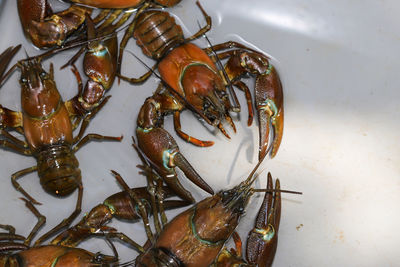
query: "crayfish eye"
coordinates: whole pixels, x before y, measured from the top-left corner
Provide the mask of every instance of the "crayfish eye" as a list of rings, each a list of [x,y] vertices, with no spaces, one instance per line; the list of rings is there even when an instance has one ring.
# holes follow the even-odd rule
[[[98,252],[98,253],[95,254],[93,258],[93,260],[95,263],[99,263],[103,262],[104,256],[104,255]]]
[[[20,79],[20,82],[23,84],[25,84],[29,81],[27,79],[23,77],[23,78]]]
[[[42,72],[41,71],[40,76],[42,79],[47,79],[48,77],[46,72]]]
[[[227,97],[227,93],[224,91],[217,91],[217,93],[221,99],[225,99]]]

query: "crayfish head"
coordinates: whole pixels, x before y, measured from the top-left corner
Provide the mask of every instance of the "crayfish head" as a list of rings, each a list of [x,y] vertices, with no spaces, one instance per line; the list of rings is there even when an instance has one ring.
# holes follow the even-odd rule
[[[53,67],[52,64],[48,73],[43,68],[39,59],[34,58],[32,59],[24,60],[17,63],[21,71],[20,83],[21,89],[21,100],[22,108],[26,114],[32,117],[41,117],[46,116],[57,110],[62,100],[55,83],[53,71]]]
[[[227,209],[234,213],[241,215],[243,214],[251,196],[252,196],[253,192],[250,187],[250,185],[248,185],[244,182],[243,182],[231,189],[222,191],[217,194],[221,195],[223,205]]]
[[[223,201],[223,196],[219,193],[200,202],[194,207],[193,216],[191,220],[192,233],[197,233],[197,236],[202,240],[207,240],[208,243],[215,245],[222,245],[229,237],[238,225],[241,213],[235,212],[226,207]]]
[[[211,69],[206,65],[196,63],[186,68],[181,80],[182,86],[185,92],[185,96],[188,101],[200,110],[202,110],[205,116],[211,121],[214,126],[223,121],[228,111],[226,101],[227,96],[223,82],[214,70]]]
[[[200,202],[194,207],[192,223],[193,232],[197,232],[199,237],[214,244],[220,243],[223,244],[236,228],[248,202],[249,198],[252,194],[251,190],[243,190],[242,184],[233,188],[233,189],[221,191],[215,195]]]

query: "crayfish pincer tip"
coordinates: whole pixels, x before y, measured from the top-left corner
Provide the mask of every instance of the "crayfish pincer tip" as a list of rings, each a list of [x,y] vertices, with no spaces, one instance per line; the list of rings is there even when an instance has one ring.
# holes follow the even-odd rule
[[[195,170],[182,154],[179,152],[175,155],[174,160],[174,162],[184,173],[188,179],[205,191],[211,194],[212,195],[214,195],[214,191],[201,177]]]

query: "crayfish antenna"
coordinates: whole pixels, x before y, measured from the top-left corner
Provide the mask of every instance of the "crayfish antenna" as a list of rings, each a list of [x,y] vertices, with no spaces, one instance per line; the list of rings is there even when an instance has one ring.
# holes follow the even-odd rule
[[[105,237],[107,242],[111,248],[113,252],[114,256],[115,262],[118,262],[119,256],[115,246],[112,242],[107,236],[107,234]]]
[[[273,147],[269,147],[267,151],[259,160],[257,164],[253,169],[247,178],[243,183],[247,186],[250,187],[254,182],[257,179],[258,175],[254,176],[255,172],[256,172],[263,161],[268,153],[268,151]]]
[[[286,190],[278,189],[252,189],[252,192],[261,192],[272,193],[276,192],[283,193],[296,194],[301,195],[304,193],[297,191]]]

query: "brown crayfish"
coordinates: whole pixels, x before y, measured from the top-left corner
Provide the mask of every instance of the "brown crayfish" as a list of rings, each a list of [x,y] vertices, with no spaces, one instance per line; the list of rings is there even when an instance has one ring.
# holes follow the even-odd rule
[[[153,235],[148,224],[144,224],[148,238],[148,241],[143,248],[145,252],[136,257],[135,266],[162,266],[179,267],[183,266],[192,267],[211,266],[215,267],[230,266],[271,266],[276,251],[281,211],[281,192],[301,194],[296,192],[281,190],[279,180],[276,181],[274,189],[271,175],[269,172],[266,190],[255,189],[251,186],[258,177],[253,175],[261,163],[261,159],[247,179],[231,189],[222,191],[197,203],[187,210],[181,213],[165,225]],[[246,249],[246,259],[243,258],[240,238],[235,232],[251,196],[256,192],[265,191],[265,196],[257,217],[254,228],[249,232]],[[236,250],[228,251],[224,246],[227,241],[233,235],[236,245]],[[125,189],[134,200],[135,198],[133,193],[125,184]]]
[[[78,161],[74,154],[78,149],[91,140],[101,140],[120,141],[122,137],[103,136],[98,134],[88,134],[84,136],[85,131],[90,121],[109,99],[103,99],[93,108],[85,113],[80,112],[76,109],[75,98],[64,103],[55,84],[53,66],[49,66],[51,71],[47,72],[41,67],[41,58],[33,58],[19,61],[11,70],[17,67],[21,70],[20,84],[21,88],[21,100],[22,112],[10,110],[0,105],[0,133],[3,138],[0,142],[0,147],[7,148],[27,156],[35,156],[38,165],[16,172],[10,177],[14,187],[33,203],[39,203],[23,189],[17,180],[26,174],[37,171],[42,186],[45,191],[53,195],[62,197],[70,194],[77,189],[79,190],[75,211],[70,216],[48,233],[44,239],[66,226],[80,213],[83,193],[83,189]],[[9,75],[3,77],[6,67],[20,46],[8,49],[0,55],[0,82]],[[72,119],[83,120],[78,135],[74,137],[72,132],[77,126]],[[26,141],[22,141],[9,132],[13,130],[25,135]]]
[[[178,135],[186,141],[198,146],[211,146],[214,142],[200,140],[184,132],[181,128],[180,113],[186,109],[190,109],[211,125],[215,126],[225,135],[229,137],[223,126],[223,121],[227,121],[235,131],[235,126],[229,112],[237,112],[241,109],[233,89],[231,92],[232,104],[227,89],[233,85],[244,91],[247,99],[249,114],[248,124],[252,124],[253,116],[252,100],[250,90],[241,79],[245,75],[250,74],[255,76],[255,105],[258,113],[260,142],[259,149],[259,159],[266,154],[270,136],[270,124],[273,128],[273,135],[271,157],[275,156],[280,145],[283,131],[283,95],[281,83],[277,71],[269,62],[268,57],[263,54],[236,42],[229,42],[202,49],[189,42],[204,35],[211,27],[211,19],[197,1],[198,5],[206,19],[207,24],[191,37],[184,38],[182,30],[169,13],[157,10],[146,10],[136,15],[136,23],[133,35],[144,54],[156,60],[156,65],[140,78],[129,78],[119,74],[119,77],[132,83],[142,83],[152,74],[154,69],[158,69],[162,82],[154,94],[145,100],[138,115],[136,133],[139,146],[146,156],[168,185],[175,190],[180,197],[193,202],[194,200],[189,191],[183,188],[177,178],[175,167],[179,167],[189,179],[204,190],[212,194],[212,190],[207,184],[196,172],[180,152],[177,144],[174,139],[163,127],[164,117],[169,114],[173,114],[174,127]],[[217,67],[224,58],[228,60],[223,69]]]

